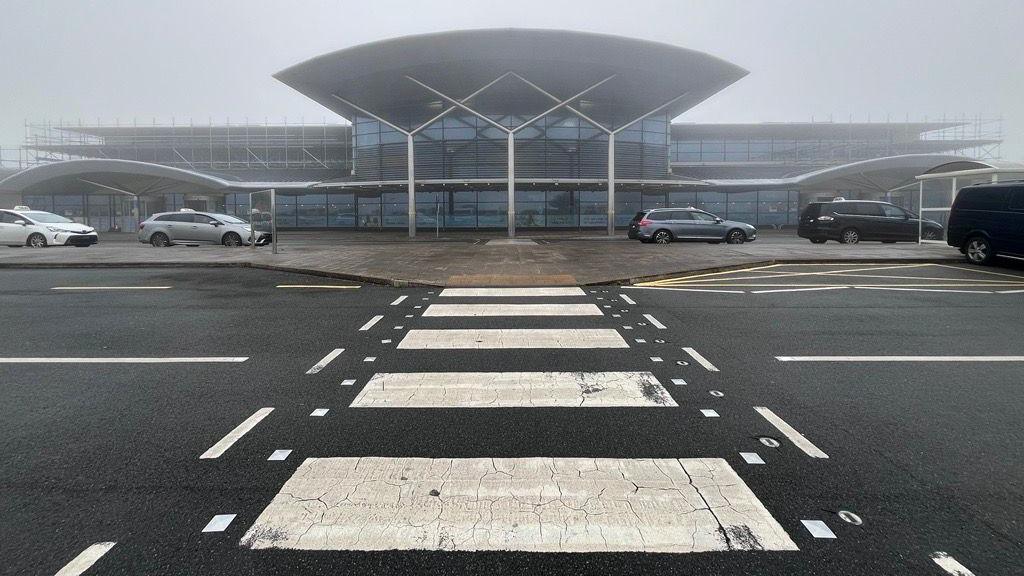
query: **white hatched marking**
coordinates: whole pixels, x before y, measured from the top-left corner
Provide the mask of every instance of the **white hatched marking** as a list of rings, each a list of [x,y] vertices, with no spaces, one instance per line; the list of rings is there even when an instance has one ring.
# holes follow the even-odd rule
[[[446,288],[442,290],[440,297],[549,297],[572,296],[582,296],[586,293],[580,288],[576,287],[535,287],[531,288]]]
[[[835,539],[836,537],[832,531],[823,521],[817,520],[801,520],[802,523],[814,538]]]
[[[267,407],[258,410],[200,456],[200,459],[209,459],[218,458],[236,442],[259,423],[263,419],[275,408]]]
[[[363,326],[359,328],[359,331],[368,331],[384,317],[383,315],[376,315],[366,322]]]
[[[78,576],[84,573],[88,569],[111,549],[116,545],[116,542],[100,542],[89,546],[68,563],[55,573],[55,576]]]
[[[219,515],[215,515],[201,531],[205,533],[210,532],[223,532],[235,518],[237,514],[223,514]]]
[[[344,352],[344,348],[337,348],[328,354],[305,373],[308,375],[317,374],[339,355]]]
[[[767,407],[754,407],[755,411],[762,415],[765,419],[781,432],[795,445],[809,456],[816,458],[828,459],[828,455],[818,448],[800,433],[783,420]]]
[[[629,347],[616,330],[610,329],[471,329],[449,330],[418,330],[414,329],[409,331],[398,345],[398,349],[488,349],[511,348],[627,348]]]
[[[268,457],[268,461],[283,461],[291,454],[292,450],[288,449],[280,449],[275,451]]]
[[[619,294],[620,298],[622,298],[625,303],[632,305],[636,305],[636,302],[629,297],[628,295],[624,294]]]
[[[604,315],[595,304],[430,304],[423,314],[424,317],[479,317],[502,316],[599,316]]]
[[[241,539],[242,546],[258,549],[345,550],[435,550],[556,552],[650,552],[673,553],[738,550],[797,550],[797,546],[725,460],[714,458],[674,459],[514,458],[435,459],[340,457],[305,460]],[[319,498],[330,514],[306,501]],[[744,534],[728,543],[721,534]]]
[[[432,373],[376,373],[350,405],[355,408],[488,408],[511,407],[587,407],[630,406],[673,407],[677,405],[655,376],[649,372],[436,372]]]
[[[930,558],[941,568],[948,573],[954,576],[974,576],[974,573],[947,553],[939,551],[930,554]]]
[[[390,303],[391,306],[395,306],[400,304],[402,302],[407,299],[407,295],[403,295],[401,296],[400,296]]]
[[[719,370],[705,358],[693,348],[689,347],[683,347],[682,350],[686,352],[692,359],[709,371],[718,372]]]

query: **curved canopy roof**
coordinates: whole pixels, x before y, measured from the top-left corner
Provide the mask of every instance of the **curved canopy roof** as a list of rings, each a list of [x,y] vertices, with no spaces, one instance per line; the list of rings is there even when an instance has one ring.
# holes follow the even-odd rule
[[[932,168],[923,173],[923,175],[948,175],[955,172],[972,171],[1007,172],[1015,172],[1024,171],[1024,164],[1010,161],[996,160],[987,160],[961,159],[956,161],[946,162]]]
[[[601,34],[556,30],[520,29],[489,29],[457,31],[401,37],[352,47],[317,57],[274,74],[276,78],[344,117],[352,119],[358,110],[337,99],[335,95],[409,130],[449,105],[437,96],[406,77],[412,77],[459,101],[507,72],[514,72],[558,98],[567,98],[614,74],[614,78],[570,104],[611,128],[683,95],[665,108],[673,118],[747,74],[745,69],[703,53],[666,44]],[[467,103],[487,114],[509,114],[524,106],[538,114],[555,102],[515,77],[507,77]]]

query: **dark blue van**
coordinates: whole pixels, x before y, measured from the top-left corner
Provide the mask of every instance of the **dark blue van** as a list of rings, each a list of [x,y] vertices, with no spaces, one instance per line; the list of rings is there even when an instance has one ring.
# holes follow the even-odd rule
[[[989,264],[998,256],[1024,258],[1024,180],[1000,183],[971,185],[960,190],[952,206],[947,227],[947,243],[960,249],[970,263]]]

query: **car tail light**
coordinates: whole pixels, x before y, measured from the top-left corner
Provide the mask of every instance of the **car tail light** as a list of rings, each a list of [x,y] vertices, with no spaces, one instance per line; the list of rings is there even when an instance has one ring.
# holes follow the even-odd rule
[[[648,226],[652,224],[652,221],[651,221],[647,219],[643,219],[638,222],[638,225],[643,226]]]

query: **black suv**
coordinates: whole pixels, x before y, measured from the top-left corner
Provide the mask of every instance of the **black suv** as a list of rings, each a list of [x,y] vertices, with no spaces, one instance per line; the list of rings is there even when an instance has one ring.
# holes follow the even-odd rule
[[[971,263],[988,264],[998,255],[1007,255],[1024,258],[1024,181],[1005,183],[972,185],[959,190],[949,216],[947,244],[960,249]]]
[[[831,239],[848,244],[855,244],[863,240],[874,240],[888,243],[902,241],[917,242],[919,237],[928,240],[942,239],[943,228],[939,223],[921,218],[916,215],[890,203],[874,201],[854,201],[838,200],[830,202],[813,202],[806,207],[799,220],[798,235],[815,243],[823,243]]]

